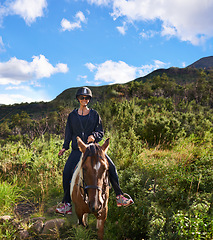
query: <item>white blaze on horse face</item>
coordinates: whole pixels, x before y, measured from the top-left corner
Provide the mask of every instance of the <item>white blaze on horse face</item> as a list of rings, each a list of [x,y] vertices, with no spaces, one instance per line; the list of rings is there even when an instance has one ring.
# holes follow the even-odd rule
[[[101,163],[98,161],[94,166],[94,168],[96,172],[96,177],[99,177],[97,176],[99,171],[99,170],[101,166]]]
[[[101,167],[101,165],[100,161],[96,161],[98,162],[94,165],[93,169],[95,170],[96,179],[98,179],[98,174]],[[103,202],[102,198],[99,199],[100,194],[98,193],[100,193],[99,190],[96,190],[95,199],[94,199],[96,204],[98,204],[99,200],[102,205],[103,203]]]
[[[98,177],[98,173],[101,166],[100,162],[98,161],[94,166],[95,173],[96,175],[96,180]],[[99,191],[100,190],[96,190],[95,199],[95,203],[97,204],[98,203]]]

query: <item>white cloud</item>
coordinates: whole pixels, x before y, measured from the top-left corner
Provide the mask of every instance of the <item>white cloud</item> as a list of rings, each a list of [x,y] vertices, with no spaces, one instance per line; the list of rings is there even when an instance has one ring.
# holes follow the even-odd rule
[[[50,64],[48,59],[46,59],[44,55],[41,55],[37,56],[33,56],[33,60],[32,62],[28,62],[24,60],[17,59],[16,57],[11,58],[9,61],[5,62],[0,62],[0,85],[5,85],[10,83],[13,84],[17,85],[24,81],[39,79],[46,77],[48,78],[49,77],[54,74],[59,73],[65,73],[69,70],[68,69],[67,65],[62,63],[56,64],[55,68],[52,64]]]
[[[165,68],[169,66],[169,64],[167,63],[165,63],[159,60],[154,60],[154,64],[150,64],[144,65],[138,68],[138,70],[139,76],[137,77],[141,77],[145,76],[155,70],[161,68]]]
[[[87,63],[85,64],[88,69],[92,72],[97,68],[94,64],[90,63]]]
[[[95,75],[95,80],[98,81],[102,81],[110,83],[124,83],[134,79],[135,78],[136,68],[129,65],[122,61],[116,62],[111,61],[113,60],[109,60],[101,64],[93,65],[96,67],[94,68],[93,66],[93,71],[96,70]]]
[[[77,77],[77,81],[78,81],[85,80],[83,81],[87,80],[87,75],[78,75]]]
[[[75,21],[73,22],[68,21],[67,19],[63,18],[61,22],[62,31],[66,31],[67,30],[69,31],[81,28],[82,27],[82,23],[86,23],[87,21],[84,15],[80,10],[79,12],[77,12],[74,18],[75,18]]]
[[[30,87],[28,86],[9,86],[4,89],[6,90],[22,90],[29,91],[30,89]]]
[[[41,17],[44,15],[44,11],[47,7],[47,1],[45,0],[6,0],[5,3],[0,6],[0,9],[1,21],[3,17],[10,15],[18,15],[22,17],[25,20],[26,24],[30,25],[32,23],[36,21],[36,18]]]
[[[25,95],[15,94],[0,94],[0,104],[5,104],[7,105],[17,103],[28,102],[32,102],[32,98],[24,96]]]
[[[87,63],[86,65],[90,71],[95,73],[94,77],[95,81],[99,81],[110,83],[125,83],[129,81],[134,80],[135,78],[144,76],[156,69],[164,67],[168,66],[166,65],[168,64],[161,62],[163,61],[156,60],[155,59],[154,64],[146,65],[139,67],[131,66],[126,63],[122,61],[114,62],[112,60],[108,60],[103,63],[99,64],[97,64]]]
[[[4,45],[2,37],[0,35],[0,52],[4,51]]]
[[[122,35],[125,35],[127,30],[126,21],[125,23],[124,21],[122,26],[118,26],[117,29]]]
[[[162,29],[161,35],[170,37],[174,36],[179,38],[182,41],[188,41],[195,45],[201,44],[207,39],[213,37],[213,24],[212,26],[213,18],[213,1],[207,0],[200,1],[200,0],[156,0],[144,0],[146,1],[138,0],[114,0],[108,1],[88,0],[89,3],[93,3],[97,5],[102,5],[104,6],[111,3],[112,7],[112,11],[111,15],[115,20],[120,17],[123,17],[127,20],[131,22],[139,21],[152,22],[156,20],[160,20]]]
[[[86,0],[89,1],[87,2],[91,4],[102,5],[107,5],[111,3],[113,1],[109,0]]]
[[[4,88],[2,85],[2,89],[3,87],[4,89],[0,95],[0,104],[4,104],[8,105],[9,104],[31,102],[45,101],[49,101],[51,100],[46,91],[44,90],[46,89],[37,88],[33,86],[31,86],[31,83],[21,83],[21,84],[17,86],[11,85]]]
[[[173,26],[170,25],[170,27],[166,22],[164,25],[163,23],[162,29],[162,33],[161,31],[162,36],[168,36],[169,37],[177,35],[177,29]]]
[[[147,30],[149,31],[144,32],[146,31],[142,31],[140,34],[141,37],[145,39],[153,38],[154,36],[158,34],[158,32],[151,30]]]
[[[0,94],[0,104],[6,104],[6,105],[18,103],[22,103],[29,102],[27,103],[34,102],[45,101],[49,101],[51,100],[44,95],[38,92],[34,91],[30,91],[23,94]]]

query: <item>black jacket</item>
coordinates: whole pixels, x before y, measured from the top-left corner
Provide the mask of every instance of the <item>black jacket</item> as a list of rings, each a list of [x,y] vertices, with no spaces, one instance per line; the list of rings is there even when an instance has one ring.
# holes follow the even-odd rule
[[[102,140],[104,134],[101,119],[99,115],[95,110],[91,109],[90,110],[87,123],[84,130],[80,119],[80,118],[78,114],[78,110],[74,109],[69,115],[67,121],[65,133],[65,138],[63,146],[66,150],[69,149],[69,145],[72,140],[72,149],[77,150],[78,150],[77,137],[78,136],[86,143],[88,136],[93,135],[95,139],[95,142],[98,142]]]

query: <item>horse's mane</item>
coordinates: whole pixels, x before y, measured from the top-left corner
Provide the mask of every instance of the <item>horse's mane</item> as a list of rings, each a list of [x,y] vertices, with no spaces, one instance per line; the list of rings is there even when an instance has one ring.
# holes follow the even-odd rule
[[[98,152],[100,148],[100,146],[98,144],[92,143],[90,144],[89,144],[83,156],[83,157],[82,161],[84,162],[87,158],[89,156],[95,156]]]

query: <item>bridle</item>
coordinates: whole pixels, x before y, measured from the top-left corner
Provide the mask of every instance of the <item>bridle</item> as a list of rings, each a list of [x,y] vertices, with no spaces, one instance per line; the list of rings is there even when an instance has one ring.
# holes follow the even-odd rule
[[[82,170],[83,171],[81,179],[82,183],[82,186],[80,186],[83,190],[84,199],[86,200],[88,198],[88,194],[87,190],[90,189],[96,189],[101,192],[103,192],[103,189],[100,187],[96,185],[87,185],[84,179],[84,171]],[[93,144],[89,146],[86,151],[85,154],[82,165],[83,165],[86,160],[88,156],[92,156],[96,150],[96,146]],[[98,154],[98,157],[102,159],[104,158],[102,156]]]
[[[102,188],[98,186],[94,185],[87,185],[83,188],[85,192],[87,189],[96,189],[100,191],[102,191]]]

